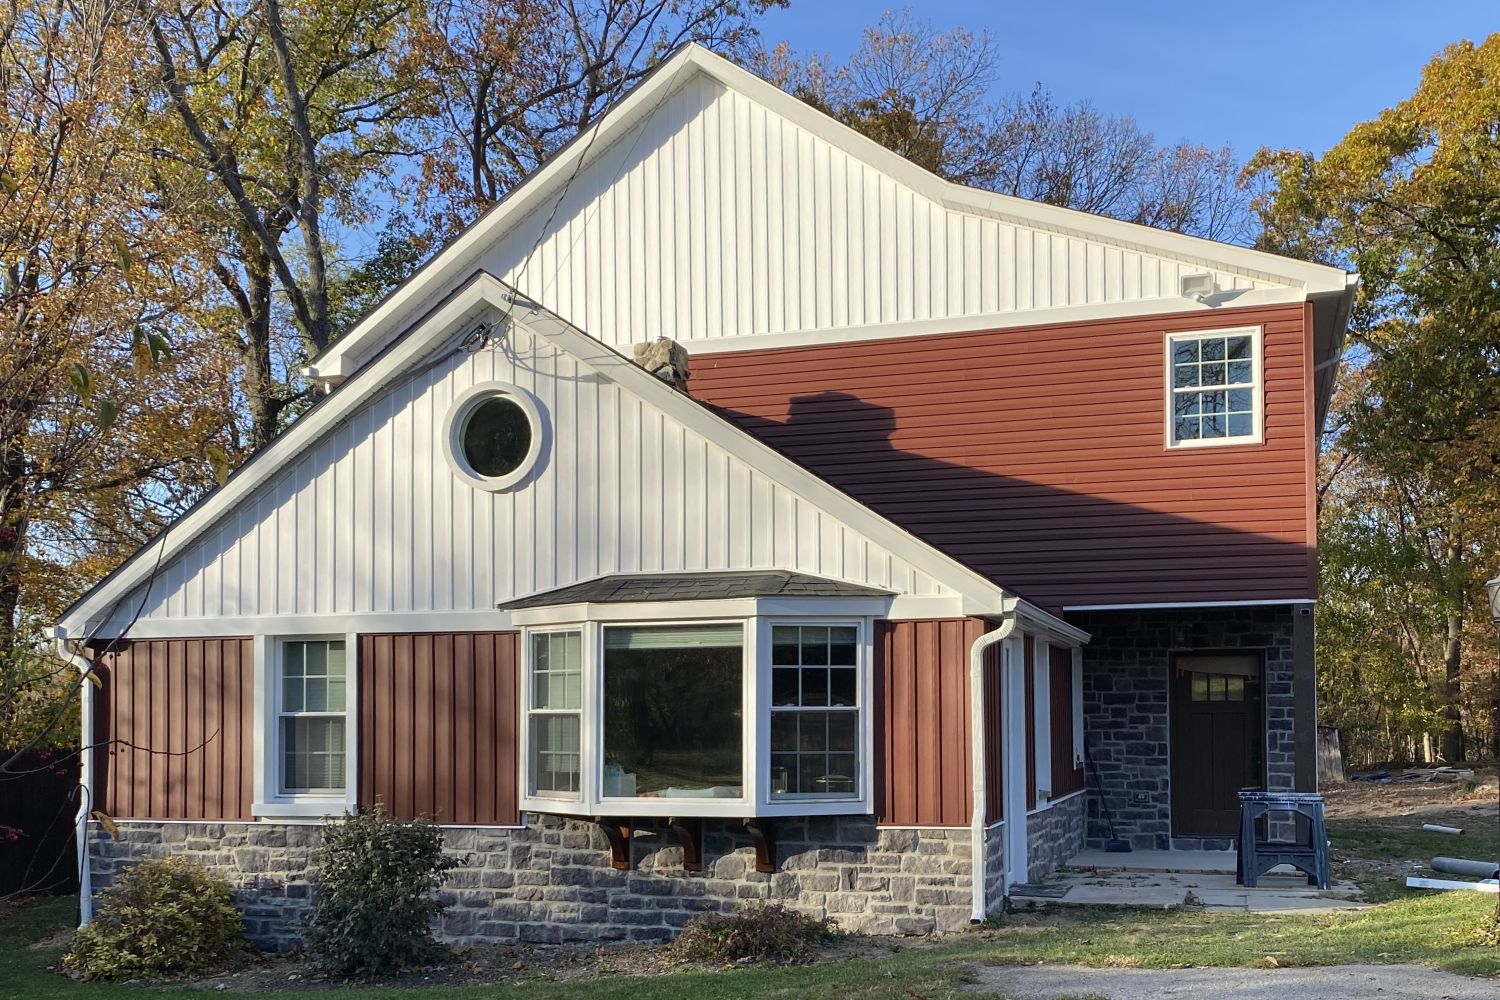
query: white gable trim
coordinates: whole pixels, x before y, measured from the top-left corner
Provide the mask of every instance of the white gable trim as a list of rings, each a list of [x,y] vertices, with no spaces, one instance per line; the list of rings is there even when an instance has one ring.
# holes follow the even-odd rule
[[[488,273],[478,273],[333,395],[323,401],[237,471],[223,487],[210,494],[90,591],[61,617],[59,632],[78,639],[90,626],[108,618],[130,619],[134,609],[114,607],[213,527],[238,504],[279,474],[289,461],[316,444],[366,400],[419,365],[432,352],[454,344],[478,320],[502,310],[527,331],[551,343],[709,441],[886,548],[957,594],[960,614],[1002,614],[1017,606],[1017,599],[990,580],[889,521],[581,331],[527,299]]]
[[[1355,277],[1339,269],[976,189],[943,180],[749,72],[699,46],[690,44],[670,58],[611,109],[423,266],[334,345],[315,358],[308,371],[313,377],[336,381],[352,374],[392,331],[409,325],[424,299],[459,282],[477,267],[477,258],[507,231],[547,205],[546,199],[582,169],[584,158],[600,152],[666,100],[690,74],[701,72],[947,208],[1138,251],[1292,287],[1299,301],[1309,295],[1345,294]]]

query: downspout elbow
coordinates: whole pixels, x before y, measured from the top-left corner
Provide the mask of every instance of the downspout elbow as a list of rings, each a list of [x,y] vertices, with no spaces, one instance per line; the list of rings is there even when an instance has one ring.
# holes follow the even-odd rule
[[[985,796],[987,777],[985,765],[984,696],[984,654],[992,647],[1010,637],[1016,629],[1017,617],[1013,612],[995,629],[980,635],[970,648],[970,702],[971,772],[973,776],[971,827],[971,871],[972,899],[971,922],[980,923],[987,919],[985,827],[987,807]]]

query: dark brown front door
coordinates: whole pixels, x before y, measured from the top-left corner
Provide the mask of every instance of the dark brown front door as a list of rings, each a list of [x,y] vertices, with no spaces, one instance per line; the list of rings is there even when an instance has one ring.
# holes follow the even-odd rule
[[[1244,788],[1261,788],[1263,735],[1261,693],[1261,658],[1259,654],[1179,655],[1172,668],[1171,798],[1173,835],[1183,836],[1232,836],[1238,833],[1239,813],[1238,792]]]

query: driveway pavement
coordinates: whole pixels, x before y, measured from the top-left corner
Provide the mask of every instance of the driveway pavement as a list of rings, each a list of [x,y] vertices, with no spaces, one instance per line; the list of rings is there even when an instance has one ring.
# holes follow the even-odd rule
[[[1031,966],[981,966],[975,970],[978,980],[972,989],[1019,1000],[1075,1000],[1082,998],[1106,1000],[1159,1000],[1163,998],[1218,1000],[1497,1000],[1500,996],[1500,980],[1467,978],[1424,967],[1404,965],[1379,966],[1359,965],[1287,969],[1243,969],[1203,968],[1171,970],[1096,968],[1060,965]]]

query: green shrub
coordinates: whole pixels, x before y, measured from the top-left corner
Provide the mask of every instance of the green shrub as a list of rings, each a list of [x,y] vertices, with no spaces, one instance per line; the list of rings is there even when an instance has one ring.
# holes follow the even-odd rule
[[[673,953],[686,961],[705,962],[728,962],[768,960],[793,963],[811,961],[815,956],[816,947],[834,936],[835,928],[831,920],[806,915],[777,903],[745,909],[733,914],[707,913],[690,921],[672,946]]]
[[[442,834],[438,827],[424,819],[407,822],[396,820],[378,804],[373,810],[349,814],[326,824],[314,860],[319,869],[313,914],[307,929],[307,943],[314,957],[329,973],[368,976],[429,963],[445,956],[446,950],[432,937],[431,922],[445,907],[432,894],[457,862],[442,853]]]
[[[183,857],[142,862],[126,870],[113,887],[103,892],[92,921],[78,932],[63,964],[86,980],[117,980],[216,971],[244,949],[242,918],[231,902],[229,883]]]

